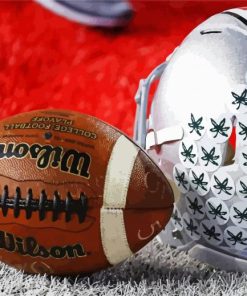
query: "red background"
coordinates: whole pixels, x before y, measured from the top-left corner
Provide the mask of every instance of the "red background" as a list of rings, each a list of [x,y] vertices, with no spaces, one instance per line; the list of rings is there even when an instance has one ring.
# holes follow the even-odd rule
[[[134,97],[140,78],[146,77],[155,66],[162,62],[194,27],[213,14],[229,8],[246,6],[247,1],[195,2],[177,1],[143,1],[133,2],[136,12],[133,22],[124,31],[117,31],[94,29],[68,21],[51,13],[34,2],[0,2],[0,84],[1,118],[21,112],[43,108],[62,108],[74,110],[94,115],[116,126],[131,135],[135,111]]]

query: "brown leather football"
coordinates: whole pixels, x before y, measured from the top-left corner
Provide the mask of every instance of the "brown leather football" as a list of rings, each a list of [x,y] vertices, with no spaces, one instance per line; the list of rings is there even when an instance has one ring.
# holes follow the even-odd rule
[[[90,273],[118,263],[122,261],[140,249],[162,230],[168,221],[172,212],[173,202],[173,192],[167,180],[160,170],[150,159],[145,152],[119,130],[93,117],[70,111],[56,110],[40,110],[17,115],[0,122],[0,260],[12,266],[30,273],[65,274]]]

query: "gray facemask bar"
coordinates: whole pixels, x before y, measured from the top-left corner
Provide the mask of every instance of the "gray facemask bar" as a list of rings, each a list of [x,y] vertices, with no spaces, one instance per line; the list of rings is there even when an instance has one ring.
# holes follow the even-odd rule
[[[136,116],[135,118],[134,137],[134,141],[144,149],[146,148],[146,136],[148,127],[147,126],[147,108],[149,95],[150,87],[152,83],[160,78],[165,69],[167,65],[167,61],[158,66],[151,72],[147,78],[143,79],[140,80],[139,87],[135,96],[135,100],[137,104]]]

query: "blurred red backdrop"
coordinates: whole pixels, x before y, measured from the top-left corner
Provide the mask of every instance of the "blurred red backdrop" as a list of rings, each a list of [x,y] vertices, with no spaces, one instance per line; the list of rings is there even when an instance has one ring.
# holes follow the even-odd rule
[[[131,135],[135,111],[134,97],[140,78],[146,77],[155,66],[162,62],[193,28],[211,15],[226,9],[235,7],[246,6],[247,1],[196,2],[180,1],[133,1],[136,12],[133,22],[124,31],[115,31],[94,29],[74,23],[55,15],[33,2],[25,1],[0,2],[0,86],[1,118],[21,112],[43,108],[60,108],[74,110],[94,115],[121,129]]]

